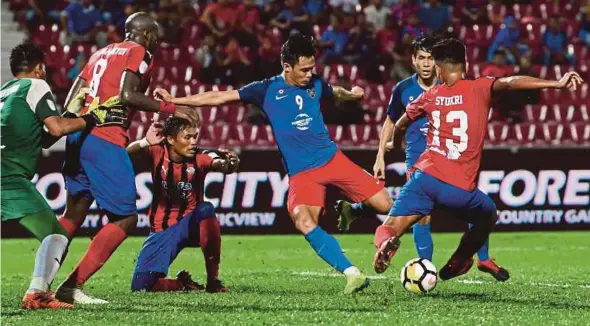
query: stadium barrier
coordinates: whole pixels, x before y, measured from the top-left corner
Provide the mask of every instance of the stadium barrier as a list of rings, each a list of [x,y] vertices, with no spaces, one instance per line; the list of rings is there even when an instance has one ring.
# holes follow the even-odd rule
[[[586,230],[590,230],[590,156],[587,149],[485,149],[483,155],[482,165],[477,186],[494,199],[500,214],[496,231]],[[205,180],[205,198],[217,207],[217,214],[225,233],[283,234],[297,232],[288,216],[286,206],[288,186],[288,178],[284,171],[279,152],[275,150],[245,150],[240,153],[241,160],[240,171],[234,174],[209,173]],[[65,208],[66,196],[63,179],[59,170],[64,156],[64,152],[52,152],[41,159],[38,169],[39,173],[33,180],[37,188],[46,198],[57,214],[61,214]],[[137,234],[148,234],[147,212],[152,200],[151,179],[148,166],[136,165],[136,182],[138,193],[137,203],[140,215]],[[387,187],[394,199],[405,181],[405,166],[401,152],[387,156]],[[440,211],[434,214],[432,228],[435,232],[463,231],[466,225],[449,216],[449,212]],[[326,216],[321,219],[322,226],[331,231],[336,231],[336,220],[332,205],[340,196],[336,189],[328,189]],[[94,204],[80,232],[91,234],[108,221]],[[344,153],[362,167],[370,171],[374,163],[375,150],[349,150]],[[351,230],[356,233],[373,232],[385,216],[369,216],[354,223]],[[27,236],[26,232],[14,222],[2,226],[2,238]]]

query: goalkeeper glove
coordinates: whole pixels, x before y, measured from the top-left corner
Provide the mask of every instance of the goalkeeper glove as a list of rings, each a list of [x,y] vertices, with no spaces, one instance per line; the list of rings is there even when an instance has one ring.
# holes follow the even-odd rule
[[[128,111],[126,107],[122,106],[118,97],[119,96],[113,96],[103,103],[98,105],[99,99],[95,98],[89,107],[88,115],[92,116],[94,118],[95,122],[93,126],[100,126],[117,125],[122,126],[126,123],[128,116]]]

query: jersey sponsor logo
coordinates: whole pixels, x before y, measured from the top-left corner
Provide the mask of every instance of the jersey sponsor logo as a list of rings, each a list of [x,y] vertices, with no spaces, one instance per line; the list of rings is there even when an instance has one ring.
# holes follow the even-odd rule
[[[282,89],[280,89],[279,88],[278,93],[275,98],[277,100],[283,99],[284,98],[288,96],[289,95],[283,94],[286,92]]]
[[[463,104],[463,96],[461,95],[456,95],[458,96],[445,97],[441,96],[437,96],[436,99],[436,105],[439,106],[452,106],[459,105]]]
[[[175,199],[186,200],[189,198],[190,194],[192,191],[192,184],[188,182],[180,182],[175,184],[174,187],[169,188],[167,183],[166,181],[162,181],[162,186],[167,192],[168,197],[171,199]]]
[[[315,91],[312,87],[311,89],[307,89],[307,92],[310,98],[314,99],[315,97]]]
[[[292,125],[296,127],[298,130],[302,130],[303,131],[308,130],[313,119],[308,115],[304,113],[297,115],[292,123]]]
[[[13,86],[4,90],[0,91],[0,98],[4,99],[6,97],[16,92],[20,88],[20,84],[17,84]]]

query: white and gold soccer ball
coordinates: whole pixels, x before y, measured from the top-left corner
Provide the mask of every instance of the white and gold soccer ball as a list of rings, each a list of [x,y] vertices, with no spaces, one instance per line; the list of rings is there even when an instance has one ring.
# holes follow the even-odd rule
[[[437,281],[437,270],[433,263],[426,259],[422,258],[415,258],[406,263],[406,264],[402,269],[400,275],[400,279],[403,287],[408,291],[414,293],[424,293],[432,291],[436,287]]]

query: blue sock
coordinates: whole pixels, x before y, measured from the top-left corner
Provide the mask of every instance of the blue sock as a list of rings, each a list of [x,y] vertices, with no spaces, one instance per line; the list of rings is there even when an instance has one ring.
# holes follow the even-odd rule
[[[427,259],[432,261],[433,251],[433,242],[431,232],[431,228],[430,224],[422,225],[416,223],[413,227],[413,235],[416,248],[419,257]]]
[[[310,244],[316,253],[326,262],[341,273],[349,267],[353,266],[353,265],[344,254],[337,239],[327,233],[319,226],[318,226],[305,236],[305,238]]]
[[[366,206],[361,202],[357,202],[359,203],[355,203],[351,204],[351,208],[353,215],[357,216],[361,216],[367,214],[373,213],[374,215],[375,211],[371,208],[372,207]]]
[[[484,243],[484,244],[477,252],[477,254],[479,261],[483,261],[489,259],[489,240]],[[469,224],[469,228],[471,228],[473,224]]]

